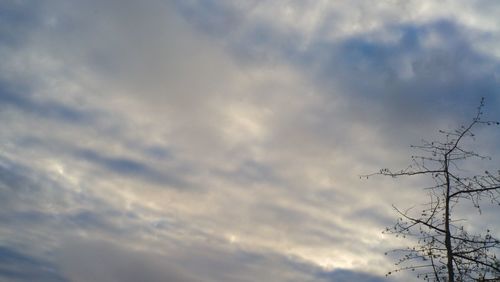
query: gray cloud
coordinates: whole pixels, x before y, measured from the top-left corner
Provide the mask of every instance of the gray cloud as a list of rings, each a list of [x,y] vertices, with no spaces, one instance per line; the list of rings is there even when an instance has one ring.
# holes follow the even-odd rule
[[[18,87],[0,82],[1,85],[0,100],[4,109],[9,107],[13,107],[24,112],[26,114],[34,115],[38,118],[52,118],[61,121],[69,122],[88,123],[92,122],[92,116],[96,113],[87,112],[53,101],[37,101],[30,96],[32,90],[26,87],[26,85],[22,85]],[[19,87],[20,89],[14,90]]]
[[[251,252],[232,248],[228,249],[197,245],[170,248],[166,253],[162,254],[149,251],[135,250],[125,246],[119,246],[108,242],[83,240],[67,240],[57,252],[55,257],[60,263],[63,273],[72,281],[86,281],[90,280],[107,281],[135,281],[139,280],[150,281],[214,281],[254,281],[260,279],[287,279],[284,281],[346,281],[350,278],[359,281],[382,281],[381,278],[360,272],[344,270],[339,270],[332,272],[324,272],[314,266],[293,258],[287,258],[276,254]]]
[[[420,0],[397,4],[355,2],[251,1],[109,1],[45,1],[33,6],[18,1],[6,3],[1,16],[0,117],[5,122],[0,131],[0,204],[0,233],[13,253],[18,251],[13,246],[24,245],[27,257],[47,256],[47,262],[71,281],[166,281],[383,281],[381,276],[392,264],[382,253],[399,243],[379,234],[392,221],[391,203],[407,204],[421,197],[414,181],[359,180],[358,176],[386,166],[405,166],[409,144],[469,118],[482,95],[486,97],[490,116],[496,116],[499,64],[494,46],[497,42],[495,7],[479,1],[475,4],[427,3],[429,10]],[[496,151],[494,133],[480,143]]]
[[[56,282],[69,281],[60,274],[53,264],[34,258],[7,247],[0,247],[0,278],[4,281],[31,281]]]
[[[187,274],[175,267],[169,266],[168,262],[161,256],[156,255],[141,251],[136,251],[124,248],[117,247],[110,243],[98,242],[87,242],[79,240],[75,242],[67,243],[62,248],[57,257],[60,262],[64,273],[68,276],[71,281],[107,281],[111,282],[116,281],[161,281],[190,282],[201,281],[191,277]]]
[[[323,277],[327,277],[328,281],[342,282],[353,281],[373,282],[388,281],[388,279],[364,273],[352,272],[353,271],[343,270],[334,270],[336,271],[322,273],[321,276]]]
[[[34,4],[23,1],[9,1],[4,3],[3,8],[0,12],[0,23],[2,27],[0,30],[0,38],[2,38],[2,45],[10,47],[17,47],[21,46],[41,21],[40,10],[43,6],[42,0]]]
[[[340,27],[332,25],[331,31],[319,29],[304,47],[300,44],[308,34],[303,34],[294,30],[283,30],[276,26],[261,26],[270,22],[252,22],[250,16],[242,16],[243,11],[221,3],[215,4],[210,1],[196,1],[197,5],[179,4],[182,11],[188,10],[184,16],[203,30],[207,28],[222,29],[218,23],[206,18],[214,10],[225,15],[217,18],[232,17],[225,14],[231,14],[244,23],[230,25],[233,32],[224,32],[216,35],[227,41],[229,47],[238,56],[248,57],[249,63],[263,57],[262,64],[274,61],[290,63],[306,76],[310,77],[322,90],[326,95],[344,99],[348,110],[342,114],[347,122],[358,121],[366,124],[372,122],[388,126],[384,131],[390,133],[390,128],[421,127],[431,120],[458,119],[466,120],[464,113],[473,111],[471,105],[479,104],[480,97],[486,97],[490,104],[497,105],[499,63],[495,57],[480,51],[476,48],[478,38],[488,37],[489,32],[465,25],[457,18],[436,17],[424,22],[392,21],[385,22],[373,29],[336,39],[332,39],[327,35]],[[295,3],[283,3],[283,7],[289,5],[293,7]],[[478,9],[489,9],[478,5]],[[449,110],[442,111],[443,106]],[[391,9],[399,9],[396,5]],[[327,116],[322,120],[329,120]]]
[[[155,169],[144,163],[134,160],[125,158],[104,156],[99,153],[89,150],[81,150],[76,153],[77,157],[93,163],[106,169],[124,176],[137,176],[143,178],[147,181],[151,181],[155,183],[164,184],[180,189],[185,188],[189,188],[189,184],[186,183],[181,179],[167,172]]]

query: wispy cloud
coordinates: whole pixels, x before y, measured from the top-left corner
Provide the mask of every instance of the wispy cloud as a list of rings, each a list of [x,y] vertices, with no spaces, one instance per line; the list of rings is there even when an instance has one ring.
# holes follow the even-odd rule
[[[468,119],[481,97],[486,97],[488,115],[495,117],[499,91],[498,5],[483,1],[434,2],[430,1],[383,2],[353,1],[143,1],[47,1],[32,4],[22,1],[7,1],[0,10],[0,183],[0,236],[2,240],[0,254],[10,268],[0,268],[0,276],[30,282],[32,273],[51,281],[283,281],[388,281],[383,275],[393,264],[383,252],[400,243],[379,233],[392,221],[391,203],[410,203],[422,197],[414,181],[396,183],[386,179],[360,180],[358,176],[386,166],[402,167],[407,163],[408,145]],[[494,137],[480,143],[498,154]],[[25,267],[34,270],[22,276],[18,269]]]

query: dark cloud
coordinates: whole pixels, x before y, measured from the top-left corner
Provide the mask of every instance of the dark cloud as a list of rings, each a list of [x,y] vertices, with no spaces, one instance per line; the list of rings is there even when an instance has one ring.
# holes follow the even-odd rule
[[[40,11],[44,1],[38,1],[35,3],[31,3],[28,1],[21,1],[7,0],[2,2],[2,7],[0,10],[0,46],[19,47],[25,42],[37,27],[39,27],[42,21]]]
[[[397,147],[415,143],[429,132],[438,132],[437,124],[444,120],[453,121],[459,124],[469,121],[473,116],[481,98],[485,97],[488,105],[487,114],[498,117],[498,113],[492,110],[498,103],[500,84],[496,76],[500,68],[500,61],[493,57],[479,53],[474,47],[474,43],[467,35],[469,31],[459,24],[451,21],[439,21],[418,25],[409,25],[389,26],[384,32],[400,35],[398,41],[386,42],[376,39],[383,34],[370,33],[345,39],[339,42],[327,43],[318,42],[303,54],[309,59],[297,61],[299,69],[315,66],[313,78],[326,92],[340,94],[345,104],[345,110],[340,113],[345,122],[362,124],[378,131],[387,144],[391,144]],[[434,46],[425,46],[431,37],[438,38]]]
[[[66,279],[52,263],[29,256],[9,247],[0,246],[0,280],[4,281],[23,282],[33,281],[48,282],[60,282],[71,281]]]
[[[120,247],[112,243],[93,241],[78,240],[76,241],[69,241],[64,244],[58,252],[57,257],[65,275],[75,282],[91,281],[114,282],[126,282],[145,281],[154,282],[159,281],[186,282],[192,282],[201,281],[191,277],[180,269],[171,265],[163,256],[124,247]]]
[[[100,281],[104,282],[123,281],[151,281],[194,282],[200,281],[207,282],[227,282],[278,281],[282,280],[294,282],[314,281],[309,278],[319,270],[312,265],[290,258],[271,253],[262,253],[247,251],[236,248],[224,248],[202,244],[186,244],[182,242],[170,247],[165,246],[166,253],[154,253],[150,251],[143,251],[105,241],[88,240],[81,238],[65,241],[55,256],[61,267],[64,274],[72,281]]]
[[[33,91],[29,85],[22,84],[18,86],[14,85],[14,83],[10,83],[0,80],[0,109],[3,109],[11,107],[21,111],[25,114],[35,115],[38,118],[49,118],[56,119],[63,122],[80,123],[88,123],[92,121],[96,113],[88,112],[72,107],[63,104],[55,101],[48,100],[37,100],[33,98],[32,91]]]
[[[172,152],[173,151],[168,149],[160,146],[144,146],[144,148],[141,148],[143,152],[145,155],[154,159],[161,160],[166,160],[171,159],[174,157]]]
[[[63,189],[60,184],[45,177],[25,166],[16,163],[0,156],[0,195],[1,193],[0,202],[3,208],[2,211],[6,212],[13,209],[29,207],[34,208],[52,202],[60,202],[63,195]]]
[[[463,27],[451,21],[440,21],[417,26],[413,25],[409,26],[405,25],[388,28],[389,32],[402,35],[396,42],[385,43],[376,40],[377,35],[367,34],[345,40],[330,48],[323,48],[316,53],[313,47],[312,52],[317,54],[319,60],[327,59],[320,70],[320,83],[331,80],[334,85],[340,85],[342,90],[351,101],[350,106],[360,109],[378,109],[386,112],[370,112],[379,119],[385,117],[380,123],[393,124],[397,117],[397,123],[417,124],[438,118],[442,115],[460,116],[473,105],[477,105],[481,97],[485,97],[493,104],[497,103],[498,83],[493,74],[500,68],[499,62],[493,58],[479,53],[475,50]],[[437,37],[439,41],[435,46],[425,46],[425,41],[431,37]],[[404,72],[409,72],[405,78]]]
[[[339,269],[340,270],[336,270],[329,272],[324,272],[318,275],[320,277],[327,281],[336,282],[349,282],[353,281],[362,282],[375,282],[392,281],[384,277],[377,276],[370,274],[356,271]]]
[[[196,27],[213,36],[226,36],[236,29],[234,28],[239,25],[244,18],[244,15],[235,7],[224,1],[208,0],[185,1],[179,0],[174,0],[175,6],[183,16],[189,19]]]
[[[131,211],[118,210],[93,195],[85,194],[70,190],[66,185],[52,179],[47,175],[39,171],[34,171],[24,166],[0,157],[0,206],[0,231],[10,230],[20,233],[17,239],[22,238],[26,240],[36,239],[36,230],[43,230],[51,235],[55,230],[61,230],[55,238],[63,235],[63,230],[71,232],[81,230],[88,232],[92,232],[117,235],[127,233],[132,236],[136,231],[129,229],[137,220],[137,215]],[[117,220],[126,221],[131,225],[123,226],[117,224]]]
[[[273,167],[264,163],[260,163],[254,160],[244,160],[239,164],[233,169],[224,171],[219,171],[213,172],[216,174],[240,184],[246,183],[259,184],[266,183],[270,183],[279,184],[281,180],[279,178],[274,171]]]
[[[367,223],[368,224],[372,224],[378,226],[389,226],[393,224],[393,218],[388,216],[387,214],[380,210],[377,210],[377,207],[371,206],[373,207],[364,207],[358,210],[352,212],[348,217],[354,220],[359,220]]]
[[[152,167],[148,164],[143,162],[122,157],[110,157],[98,152],[86,149],[78,151],[75,154],[77,157],[98,165],[108,170],[118,174],[134,177],[140,177],[147,181],[150,181],[159,184],[166,184],[179,189],[192,187],[182,179],[166,171],[162,171]]]

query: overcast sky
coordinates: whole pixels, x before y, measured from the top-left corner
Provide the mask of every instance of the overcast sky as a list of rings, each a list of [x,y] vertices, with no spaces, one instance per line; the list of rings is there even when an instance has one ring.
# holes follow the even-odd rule
[[[418,179],[358,178],[385,167],[403,168],[414,153],[408,146],[437,136],[438,129],[451,129],[472,119],[481,96],[486,98],[485,116],[500,117],[500,2],[456,0],[444,1],[367,1],[147,0],[26,1],[0,0],[0,281],[93,281],[246,282],[259,281],[282,282],[412,281],[403,274],[388,279],[383,274],[392,269],[394,260],[383,253],[404,243],[380,232],[397,218],[390,204],[406,207],[426,200]],[[485,133],[480,150],[496,155],[500,133]]]

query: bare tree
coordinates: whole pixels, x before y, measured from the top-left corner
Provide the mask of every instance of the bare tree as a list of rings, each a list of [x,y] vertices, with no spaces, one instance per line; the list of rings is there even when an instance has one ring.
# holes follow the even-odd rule
[[[500,242],[489,229],[479,234],[468,231],[471,225],[464,219],[456,218],[455,214],[460,206],[467,202],[472,203],[481,215],[481,205],[485,200],[500,205],[500,169],[496,172],[485,171],[478,173],[463,169],[467,161],[478,160],[491,160],[491,157],[481,155],[468,148],[467,144],[475,140],[474,130],[481,126],[499,125],[499,122],[482,120],[482,111],[485,100],[482,99],[476,115],[469,124],[452,131],[440,131],[443,137],[441,141],[430,142],[423,140],[421,145],[411,147],[420,151],[422,155],[412,157],[412,164],[405,169],[397,171],[382,169],[377,173],[366,176],[381,175],[397,178],[404,176],[426,176],[433,180],[431,187],[423,188],[428,192],[429,201],[420,208],[415,207],[403,210],[393,206],[399,217],[394,226],[386,229],[384,232],[411,239],[415,246],[391,251],[400,255],[396,270],[387,274],[405,270],[415,271],[417,276],[427,281],[500,281],[500,262],[497,256],[500,249]]]

